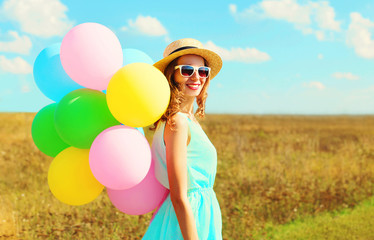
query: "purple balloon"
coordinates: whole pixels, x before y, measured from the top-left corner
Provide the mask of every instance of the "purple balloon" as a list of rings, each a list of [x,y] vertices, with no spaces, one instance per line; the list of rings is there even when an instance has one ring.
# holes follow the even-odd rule
[[[121,190],[114,190],[107,187],[107,193],[110,199],[114,206],[122,212],[131,215],[140,215],[145,214],[150,212],[160,205],[161,202],[165,199],[165,195],[170,191],[159,183],[155,176],[154,171],[154,164],[153,160],[150,169],[146,177],[140,183],[133,187],[129,189]]]

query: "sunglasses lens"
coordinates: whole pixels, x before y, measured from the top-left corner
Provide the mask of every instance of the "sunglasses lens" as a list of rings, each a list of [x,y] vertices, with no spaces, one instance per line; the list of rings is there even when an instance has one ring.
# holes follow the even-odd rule
[[[200,67],[198,71],[200,77],[201,77],[205,78],[209,76],[209,68],[205,67]]]
[[[191,76],[194,72],[194,68],[191,66],[182,66],[181,69],[181,74],[186,77],[187,77]]]

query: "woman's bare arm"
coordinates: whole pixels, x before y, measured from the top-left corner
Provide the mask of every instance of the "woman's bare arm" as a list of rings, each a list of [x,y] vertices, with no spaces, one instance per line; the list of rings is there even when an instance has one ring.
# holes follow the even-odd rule
[[[181,230],[184,240],[197,240],[198,238],[197,230],[195,221],[191,207],[187,197],[187,155],[188,131],[188,124],[185,118],[177,114],[173,116],[175,123],[175,129],[171,130],[169,125],[166,124],[164,135],[164,138],[166,146],[167,169],[170,188],[170,196]]]

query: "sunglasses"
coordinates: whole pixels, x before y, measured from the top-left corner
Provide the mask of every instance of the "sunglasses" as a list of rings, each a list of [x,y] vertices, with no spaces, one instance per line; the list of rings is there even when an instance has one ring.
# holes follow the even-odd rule
[[[177,65],[176,67],[175,65],[175,70],[179,68],[180,70],[180,74],[184,77],[191,77],[195,72],[197,69],[198,75],[201,78],[206,78],[209,76],[210,72],[210,68],[208,67],[203,66],[201,67],[196,67],[188,65]]]

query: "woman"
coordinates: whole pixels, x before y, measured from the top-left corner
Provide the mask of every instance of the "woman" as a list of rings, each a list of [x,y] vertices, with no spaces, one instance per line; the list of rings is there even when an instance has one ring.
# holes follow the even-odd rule
[[[193,106],[195,99],[198,106],[196,113],[198,117],[203,118],[205,113],[205,103],[207,95],[207,90],[210,80],[216,76],[222,66],[222,60],[216,53],[203,48],[199,41],[187,38],[175,41],[166,47],[164,54],[164,58],[153,65],[163,72],[168,80],[171,91],[170,103],[165,113],[155,124],[155,132],[152,145],[152,152],[155,162],[155,174],[160,183],[171,190],[165,200],[154,215],[152,220],[143,239],[160,239],[164,240],[173,239],[222,239],[222,221],[220,208],[213,187],[217,166],[217,152],[194,116]]]

